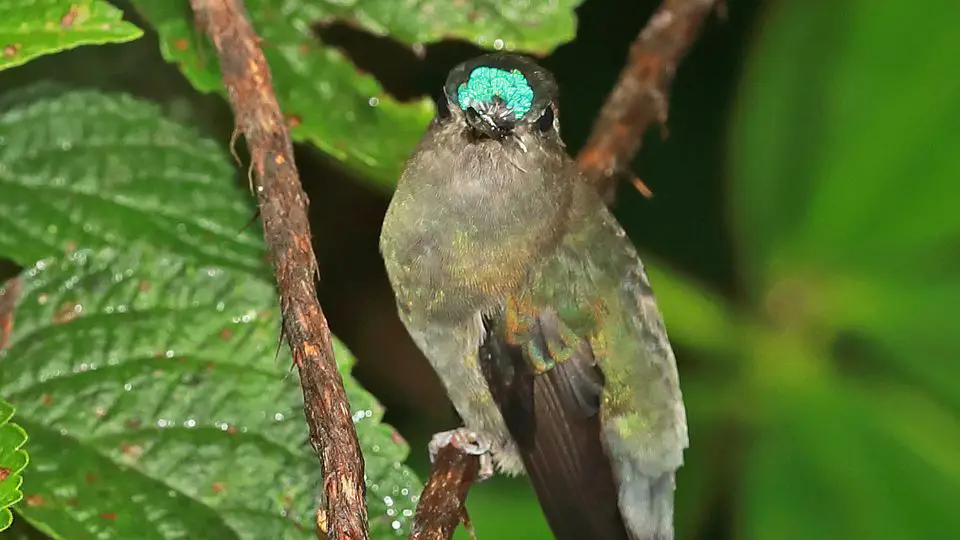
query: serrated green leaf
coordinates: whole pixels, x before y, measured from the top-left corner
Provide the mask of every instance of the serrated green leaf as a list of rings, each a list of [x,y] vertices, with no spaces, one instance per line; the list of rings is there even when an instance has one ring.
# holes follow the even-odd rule
[[[0,112],[0,240],[0,254],[24,265],[74,249],[116,245],[139,239],[214,263],[251,271],[262,271],[263,243],[258,230],[246,228],[254,214],[248,200],[230,181],[236,173],[219,147],[211,141],[200,139],[193,131],[162,118],[158,106],[121,95],[107,95],[92,91],[65,92],[49,85],[40,85],[5,97]]]
[[[1,354],[0,391],[18,406],[20,422],[32,433],[31,452],[37,465],[31,473],[27,504],[18,509],[28,520],[67,538],[187,538],[200,533],[218,538],[312,538],[313,510],[322,479],[309,444],[296,377],[290,375],[288,354],[275,359],[279,315],[271,283],[241,272],[203,266],[137,243],[121,251],[78,251],[64,259],[43,261],[25,272],[11,342]],[[372,397],[348,380],[349,396],[365,454],[373,528],[380,537],[404,531],[419,491],[415,477],[400,464],[408,451],[380,421],[382,413]],[[344,370],[352,362],[345,348],[337,346]]]
[[[30,96],[4,100],[2,118],[19,129],[4,132],[4,150],[32,164],[33,173],[11,159],[2,170],[3,190],[16,196],[0,214],[16,217],[12,231],[4,223],[0,254],[9,249],[26,266],[9,345],[0,355],[0,392],[21,408],[22,423],[37,431],[30,445],[37,467],[31,471],[28,500],[17,509],[28,521],[51,536],[71,538],[179,538],[198,535],[221,538],[312,538],[313,510],[322,480],[316,457],[307,443],[301,396],[285,346],[276,357],[280,316],[272,282],[265,278],[264,248],[255,231],[240,232],[253,213],[232,183],[233,175],[224,152],[160,117],[156,108],[127,98],[86,92],[61,93],[47,86]],[[421,485],[403,462],[409,449],[401,437],[381,422],[383,408],[348,375],[354,359],[339,342],[334,345],[366,462],[367,489],[373,539],[404,535]],[[31,255],[52,252],[67,255],[31,263]],[[115,138],[123,122],[132,138]],[[49,229],[51,215],[62,220]],[[57,125],[58,116],[75,121]],[[119,206],[122,216],[108,217]]]
[[[10,422],[14,412],[14,407],[0,399],[0,531],[7,529],[12,523],[12,515],[9,508],[20,501],[23,496],[21,490],[22,480],[22,473],[28,463],[28,455],[22,448],[27,440],[27,436],[24,430],[16,424]]]
[[[131,23],[122,20],[122,12],[104,0],[0,0],[0,70],[20,65],[34,58],[88,44],[120,43],[138,39],[144,32]]]
[[[337,51],[321,45],[311,33],[311,24],[338,19],[348,21],[378,35],[388,35],[415,45],[452,37],[465,38],[485,46],[494,45],[543,53],[575,36],[574,8],[583,0],[561,0],[557,2],[465,1],[425,0],[413,4],[388,0],[373,2],[319,2],[267,0],[252,0],[245,3],[251,19],[263,42],[278,97],[296,140],[311,142],[385,190],[393,187],[403,164],[432,116],[434,106],[427,99],[403,104],[390,97],[372,77],[359,73],[352,63]],[[216,54],[206,41],[200,41],[187,4],[162,0],[133,0],[133,4],[159,30],[164,57],[177,64],[200,91],[223,91]]]

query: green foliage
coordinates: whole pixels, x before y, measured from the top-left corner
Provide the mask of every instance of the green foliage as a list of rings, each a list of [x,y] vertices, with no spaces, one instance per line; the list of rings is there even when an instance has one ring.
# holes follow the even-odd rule
[[[90,44],[119,43],[130,41],[140,37],[144,32],[130,23],[121,20],[122,12],[104,0],[0,0],[0,70],[20,65],[36,57]]]
[[[27,453],[22,448],[27,440],[27,436],[24,430],[16,424],[10,422],[14,412],[14,408],[4,401],[0,400],[0,533],[12,525],[12,515],[9,508],[20,501],[23,496],[21,490],[22,480],[22,473],[29,461]]]
[[[310,25],[336,19],[350,23],[377,35],[387,35],[414,46],[447,38],[467,39],[482,46],[496,46],[542,53],[574,37],[575,25],[572,10],[583,0],[561,0],[553,2],[504,0],[428,0],[410,4],[393,0],[362,2],[249,0],[245,3],[253,24],[265,43],[264,51],[272,74],[274,87],[295,139],[310,142],[385,190],[393,188],[404,160],[409,155],[433,114],[433,104],[426,99],[403,104],[385,93],[376,79],[362,73],[339,52],[319,43],[311,34]],[[201,42],[187,3],[164,0],[132,0],[136,7],[160,33],[162,52],[167,59],[178,64],[197,89],[206,92],[224,92],[215,52],[205,39]]]
[[[31,452],[38,466],[31,471],[28,504],[16,508],[30,522],[52,536],[68,538],[178,538],[199,533],[212,538],[313,538],[313,508],[323,479],[308,441],[300,394],[285,346],[277,358],[279,312],[258,229],[243,231],[253,212],[230,181],[229,161],[219,149],[161,118],[156,107],[127,98],[86,91],[59,94],[49,90],[33,90],[34,98],[8,108],[0,122],[6,129],[1,216],[6,219],[1,251],[26,266],[9,346],[1,353],[0,393],[18,406],[20,422],[32,432]],[[348,375],[353,359],[339,342],[336,349],[365,457],[372,532],[379,539],[405,532],[420,485],[403,463],[409,448],[394,431],[381,423],[382,407]]]
[[[154,245],[170,249],[219,265],[251,272],[264,271],[262,238],[255,229],[244,229],[251,218],[251,201],[229,185],[236,171],[214,142],[198,138],[192,131],[163,118],[155,105],[123,96],[105,99],[94,91],[65,92],[49,85],[40,85],[8,97],[0,114],[0,136],[5,142],[0,148],[0,188],[6,196],[0,199],[0,253],[25,265],[72,249],[124,245],[145,237]]]
[[[740,526],[742,538],[933,538],[960,527],[960,514],[951,508],[960,497],[960,464],[960,431],[955,416],[960,404],[960,338],[954,307],[960,303],[960,262],[956,251],[960,214],[953,209],[960,198],[960,163],[955,152],[960,142],[960,79],[949,70],[960,41],[947,3],[943,16],[908,17],[900,4],[857,0],[838,12],[831,1],[781,2],[770,14],[747,71],[733,139],[733,214],[753,309],[763,325],[749,336],[743,356],[751,402],[763,411],[757,419],[757,443],[747,457]]]

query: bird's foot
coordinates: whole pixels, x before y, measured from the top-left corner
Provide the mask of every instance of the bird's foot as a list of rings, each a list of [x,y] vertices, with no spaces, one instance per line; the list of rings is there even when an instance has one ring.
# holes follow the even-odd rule
[[[478,472],[477,481],[481,482],[493,476],[494,472],[492,457],[490,453],[491,445],[487,439],[479,434],[464,428],[437,433],[430,440],[428,447],[431,463],[435,461],[437,455],[443,447],[450,445],[467,454],[478,456],[480,468]]]

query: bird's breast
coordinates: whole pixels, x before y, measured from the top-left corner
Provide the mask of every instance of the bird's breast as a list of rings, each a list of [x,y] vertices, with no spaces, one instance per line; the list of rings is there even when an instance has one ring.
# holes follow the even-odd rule
[[[542,164],[526,155],[497,154],[500,144],[492,141],[487,144],[466,147],[454,152],[447,148],[425,153],[411,160],[385,217],[381,245],[389,276],[402,308],[447,315],[469,315],[501,306],[505,298],[523,287],[532,267],[551,253],[563,232],[569,199],[568,193],[557,174],[545,174]]]

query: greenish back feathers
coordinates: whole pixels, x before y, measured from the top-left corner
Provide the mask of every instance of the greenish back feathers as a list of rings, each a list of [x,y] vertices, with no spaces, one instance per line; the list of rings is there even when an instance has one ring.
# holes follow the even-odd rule
[[[514,113],[517,119],[521,118],[531,109],[534,96],[533,90],[523,74],[517,69],[509,71],[496,68],[482,66],[476,68],[471,72],[467,82],[460,85],[458,89],[458,99],[461,109],[465,110],[475,104],[486,104],[491,102],[495,96],[499,96]]]

